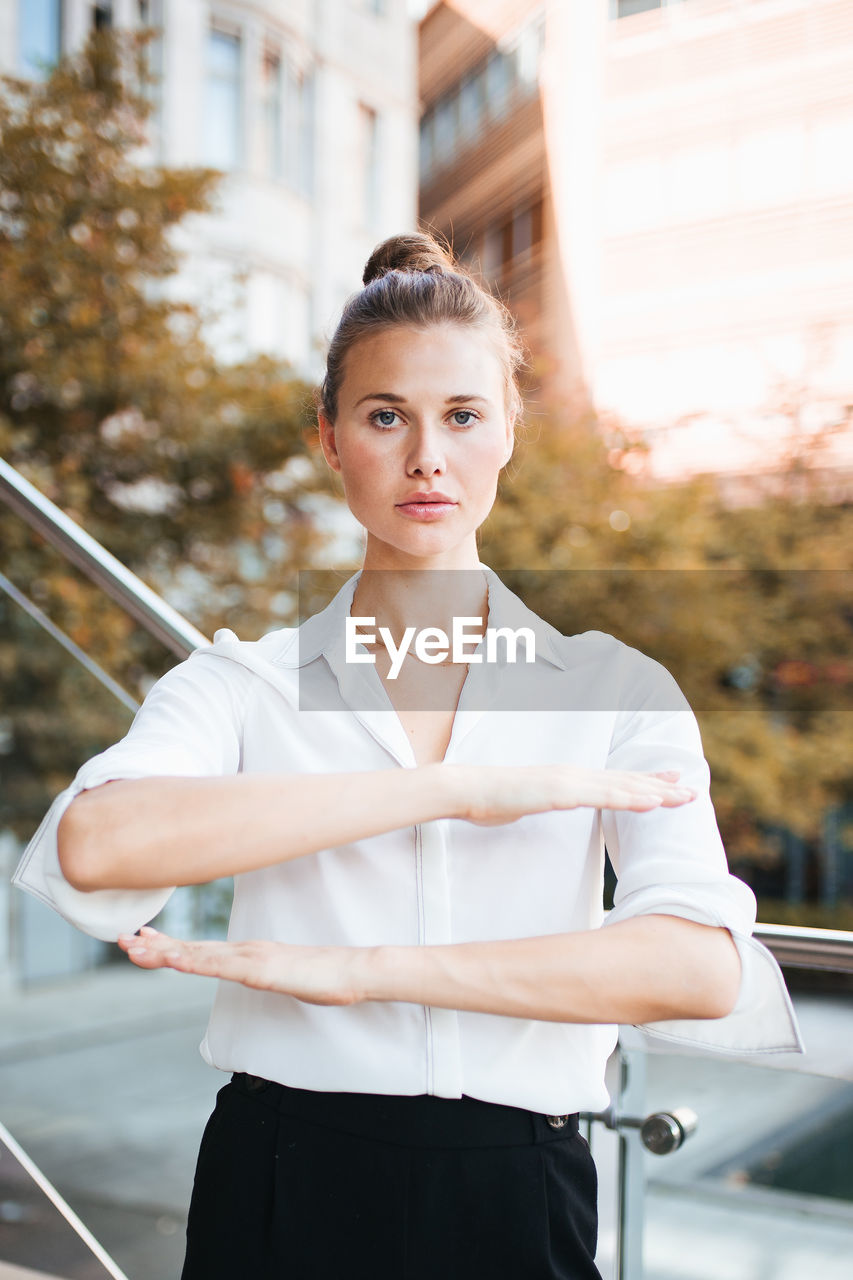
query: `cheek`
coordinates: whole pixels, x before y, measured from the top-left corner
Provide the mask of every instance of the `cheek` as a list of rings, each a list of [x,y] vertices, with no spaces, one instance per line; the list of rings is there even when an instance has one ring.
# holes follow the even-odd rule
[[[478,442],[470,442],[472,446],[465,451],[464,459],[460,459],[460,464],[469,475],[471,488],[479,492],[488,492],[493,493],[506,458],[507,446],[503,439],[488,438]]]
[[[376,465],[376,461],[369,447],[365,447],[364,443],[358,440],[349,439],[339,446],[339,458],[341,465],[341,474],[345,481],[349,478],[355,481],[372,467]]]
[[[384,478],[391,464],[387,455],[388,451],[376,448],[370,439],[356,442],[350,441],[339,452],[341,467],[340,473],[345,492],[348,498],[353,499],[368,497],[383,485]]]

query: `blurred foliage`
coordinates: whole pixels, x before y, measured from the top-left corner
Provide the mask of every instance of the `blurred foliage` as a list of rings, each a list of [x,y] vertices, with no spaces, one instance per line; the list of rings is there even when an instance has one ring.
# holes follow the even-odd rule
[[[602,629],[649,654],[671,670],[697,713],[712,774],[712,792],[726,845],[740,863],[778,867],[784,855],[773,828],[784,827],[812,842],[821,841],[826,812],[853,797],[853,736],[851,728],[853,599],[850,548],[853,543],[853,504],[827,498],[827,477],[812,465],[814,439],[792,443],[777,465],[734,497],[719,478],[701,476],[676,484],[656,484],[647,465],[648,449],[616,427],[558,411],[520,442],[501,488],[501,498],[481,534],[481,554],[531,606],[566,634]]]
[[[209,348],[198,311],[173,297],[177,262],[172,232],[184,219],[210,211],[219,175],[210,170],[164,168],[151,163],[145,148],[151,101],[144,37],[98,32],[78,57],[63,60],[44,83],[4,79],[0,96],[0,454],[206,633],[228,624],[250,639],[290,619],[296,569],[310,560],[323,541],[318,516],[329,484],[311,446],[310,392],[288,366],[267,357],[227,366]],[[90,677],[76,672],[11,602],[4,601],[0,629],[0,706],[4,785],[0,821],[30,831],[57,787],[85,758],[122,734],[127,713],[103,706]],[[137,697],[173,661],[14,517],[0,508],[0,541],[4,573]]]

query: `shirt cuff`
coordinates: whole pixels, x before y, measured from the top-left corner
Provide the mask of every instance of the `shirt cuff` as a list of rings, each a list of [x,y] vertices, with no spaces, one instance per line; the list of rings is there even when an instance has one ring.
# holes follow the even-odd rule
[[[805,1051],[793,1006],[778,964],[768,949],[757,939],[730,931],[741,960],[742,971],[739,995],[734,1009],[726,1016],[716,1019],[669,1020],[638,1025],[635,1029],[645,1036],[683,1046],[735,1056]]]
[[[121,933],[132,933],[155,917],[163,909],[175,887],[137,890],[127,889],[99,889],[85,892],[74,888],[63,875],[58,856],[57,831],[62,816],[72,801],[81,791],[107,781],[115,780],[114,776],[93,776],[91,769],[84,785],[76,782],[57,796],[25,851],[12,877],[12,884],[30,894],[59,913],[68,922],[85,933],[106,942],[115,942]],[[133,776],[123,771],[122,777]]]
[[[738,997],[734,1009],[722,1018],[666,1020],[637,1025],[635,1029],[641,1036],[699,1050],[737,1056],[805,1051],[796,1016],[780,967],[771,952],[751,934],[754,917],[754,896],[747,886],[729,875],[723,885],[704,886],[704,892],[697,893],[697,885],[668,887],[663,899],[658,888],[641,891],[608,914],[604,927],[641,914],[667,914],[728,929],[737,948],[741,963],[741,979]],[[719,902],[708,901],[718,896]]]

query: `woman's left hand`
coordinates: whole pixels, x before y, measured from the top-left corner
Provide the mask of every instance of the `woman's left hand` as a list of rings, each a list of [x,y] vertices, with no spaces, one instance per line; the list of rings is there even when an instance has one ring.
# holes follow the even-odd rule
[[[361,999],[355,981],[357,962],[367,949],[326,946],[322,947],[290,944],[268,941],[229,942],[225,941],[180,941],[145,925],[138,934],[120,935],[118,944],[138,967],[149,969],[166,967],[189,973],[239,982],[251,988],[287,994],[305,1002],[323,1005],[348,1005]]]

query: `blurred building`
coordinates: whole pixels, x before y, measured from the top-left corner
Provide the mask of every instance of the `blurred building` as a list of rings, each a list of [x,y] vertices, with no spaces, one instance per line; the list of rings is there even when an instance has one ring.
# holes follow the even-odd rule
[[[415,224],[417,123],[416,30],[404,0],[123,0],[95,4],[86,0],[0,0],[0,72],[38,76],[63,52],[79,47],[93,25],[150,26],[159,31],[150,56],[159,78],[151,158],[171,166],[209,165],[225,172],[217,214],[195,219],[179,232],[188,259],[178,286],[182,294],[217,310],[221,317],[211,332],[225,357],[266,351],[287,358],[304,373],[317,374],[327,337],[345,297],[359,286],[363,264],[379,239]]]
[[[551,196],[543,114],[542,77],[546,26],[543,0],[474,0],[470,3],[437,3],[421,22],[420,53],[421,134],[420,155],[420,214],[423,223],[445,234],[468,265],[480,273],[517,314],[537,363],[534,376],[553,371],[553,357],[576,366],[558,255],[558,239]],[[561,334],[558,351],[552,335]]]
[[[421,217],[453,236],[520,312],[529,297],[543,319],[530,338],[562,372],[562,386],[583,388],[598,408],[660,440],[655,466],[667,474],[705,467],[746,472],[765,464],[791,421],[802,431],[839,423],[832,460],[853,467],[849,407],[853,402],[853,4],[842,0],[440,0],[421,23]],[[536,63],[531,31],[541,32]]]

